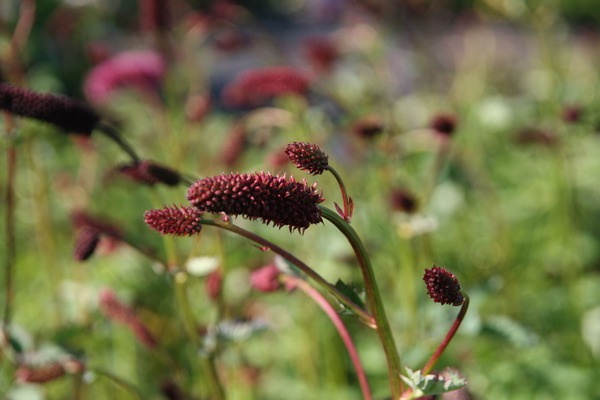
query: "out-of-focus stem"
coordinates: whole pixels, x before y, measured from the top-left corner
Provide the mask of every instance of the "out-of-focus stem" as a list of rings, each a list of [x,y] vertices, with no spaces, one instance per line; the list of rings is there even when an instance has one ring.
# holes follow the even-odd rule
[[[106,136],[112,140],[122,148],[131,158],[134,163],[140,162],[140,158],[133,149],[121,136],[114,128],[105,124],[101,123],[96,126],[97,130],[101,132]]]
[[[221,228],[247,238],[279,255],[294,265],[309,277],[315,281],[320,287],[329,292],[339,301],[353,311],[363,323],[372,328],[376,328],[376,322],[368,312],[356,304],[333,285],[328,282],[320,275],[306,264],[282,248],[267,240],[232,223],[219,220],[202,219],[201,222],[204,225],[209,225]]]
[[[464,297],[464,301],[458,314],[454,322],[443,341],[440,344],[438,348],[423,368],[422,372],[424,375],[429,373],[440,357],[452,339],[462,322],[467,312],[470,300],[467,294],[461,291],[462,296]]]
[[[369,309],[372,314],[377,326],[377,331],[387,360],[392,399],[398,399],[402,391],[404,385],[400,377],[402,371],[400,359],[392,332],[385,311],[383,303],[378,286],[376,282],[371,263],[363,244],[359,237],[349,223],[333,211],[323,206],[319,206],[324,218],[328,220],[342,232],[346,236],[354,251],[362,272]]]
[[[354,366],[364,399],[369,400],[372,398],[370,390],[363,367],[351,337],[349,333],[338,314],[322,295],[315,289],[302,279],[287,275],[282,275],[282,279],[285,283],[289,283],[298,288],[317,303],[333,323],[344,343]]]
[[[103,369],[97,368],[90,368],[89,371],[106,378],[111,381],[118,386],[126,390],[137,398],[141,400],[143,399],[142,395],[137,387],[121,378]]]
[[[16,162],[17,158],[16,149],[14,143],[10,143],[7,148],[7,180],[4,200],[6,205],[5,211],[6,213],[5,227],[6,237],[6,250],[4,259],[5,283],[4,281],[5,297],[5,301],[3,313],[3,326],[6,330],[11,320],[11,308],[14,296],[14,265],[16,257],[15,226],[15,190]],[[14,128],[12,118],[9,113],[4,113],[7,129],[7,136],[12,138]]]

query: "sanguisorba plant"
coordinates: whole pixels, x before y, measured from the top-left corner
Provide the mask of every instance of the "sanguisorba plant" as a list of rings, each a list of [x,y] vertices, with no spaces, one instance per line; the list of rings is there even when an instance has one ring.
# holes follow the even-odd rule
[[[414,371],[402,364],[389,321],[385,311],[372,264],[360,237],[351,225],[353,204],[340,175],[328,162],[328,157],[320,147],[311,143],[295,142],[288,145],[285,152],[297,167],[313,175],[318,175],[328,171],[333,174],[340,187],[343,207],[334,204],[336,212],[323,205],[324,199],[316,184],[309,185],[305,180],[297,181],[293,177],[279,176],[264,171],[251,173],[229,173],[197,180],[188,188],[187,195],[190,204],[185,206],[170,206],[145,212],[145,221],[148,226],[164,235],[187,236],[200,234],[204,226],[216,227],[244,237],[282,257],[305,274],[301,276],[292,270],[274,270],[272,265],[268,271],[256,277],[258,287],[277,288],[277,281],[301,290],[314,300],[325,312],[332,321],[342,338],[355,368],[364,399],[372,399],[366,377],[348,331],[334,309],[313,285],[332,295],[344,308],[368,327],[376,331],[386,357],[390,388],[392,399],[411,399],[455,390],[466,384],[457,374],[430,374],[436,362],[451,340],[463,319],[469,304],[468,296],[463,292],[455,276],[443,268],[435,266],[425,271],[424,278],[429,295],[435,302],[461,307],[459,314],[443,341],[422,369]],[[232,218],[238,216],[281,228],[286,227],[301,234],[308,228],[325,220],[334,225],[347,239],[353,250],[362,274],[366,303],[362,302],[351,286],[329,283],[315,270],[277,244],[235,224]],[[267,276],[268,283],[262,282]]]

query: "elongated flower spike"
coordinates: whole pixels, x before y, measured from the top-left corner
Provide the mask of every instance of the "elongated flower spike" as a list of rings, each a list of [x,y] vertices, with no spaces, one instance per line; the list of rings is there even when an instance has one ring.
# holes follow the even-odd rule
[[[3,109],[13,114],[34,119],[55,125],[68,133],[72,133],[86,135],[90,135],[100,118],[91,108],[84,103],[64,96],[47,93],[41,93],[4,83],[0,83],[0,109]]]
[[[145,223],[151,228],[165,235],[184,236],[189,236],[200,233],[202,226],[200,222],[203,213],[198,208],[192,207],[164,207],[166,208],[146,211],[145,216]]]
[[[445,269],[435,266],[431,269],[426,269],[423,278],[426,284],[428,293],[434,302],[442,304],[450,304],[454,306],[459,306],[463,304],[464,298],[461,292],[461,287],[456,276]]]
[[[89,227],[83,227],[78,231],[75,242],[73,254],[75,259],[78,261],[84,261],[92,256],[99,242],[100,238],[100,233],[96,229]]]
[[[194,183],[188,190],[187,198],[193,206],[202,211],[214,213],[224,213],[230,216],[241,216],[252,220],[259,219],[264,223],[279,227],[288,226],[291,231],[296,229],[302,232],[312,224],[320,223],[322,219],[318,204],[324,201],[315,184],[311,186],[304,181],[297,182],[293,177],[289,178],[276,176],[266,172],[259,172],[250,174],[230,173],[202,179]]]
[[[294,142],[287,145],[285,152],[293,163],[300,169],[306,171],[312,175],[317,175],[321,174],[328,169],[328,157],[320,147],[314,144],[301,142]]]
[[[134,181],[148,185],[153,186],[158,183],[162,183],[168,186],[174,186],[181,182],[182,178],[179,173],[171,169],[155,163],[149,160],[142,160],[142,161],[135,163],[123,165],[118,168],[119,172]]]

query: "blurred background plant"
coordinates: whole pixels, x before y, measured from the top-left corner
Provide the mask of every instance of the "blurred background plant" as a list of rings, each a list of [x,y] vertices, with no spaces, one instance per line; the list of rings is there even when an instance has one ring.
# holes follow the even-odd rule
[[[238,237],[207,228],[197,237],[176,239],[157,235],[143,224],[145,210],[185,201],[185,182],[227,172],[273,171],[317,181],[286,161],[285,145],[298,140],[319,144],[344,179],[355,208],[352,223],[369,250],[402,359],[415,370],[423,365],[444,336],[455,314],[427,299],[422,271],[434,264],[448,266],[471,296],[470,312],[437,367],[455,367],[468,380],[469,397],[485,399],[591,399],[600,397],[600,219],[598,80],[598,15],[592,1],[486,0],[459,1],[311,0],[263,1],[4,0],[0,4],[0,70],[3,81],[41,92],[59,93],[87,101],[145,163],[139,164],[103,135],[64,135],[54,126],[3,113],[0,252],[3,256],[3,335],[0,393],[8,399],[118,398],[175,399],[219,398],[248,399],[361,399],[357,378],[336,330],[317,307],[298,294],[279,291],[267,294],[252,289],[251,271],[281,260]],[[290,250],[330,281],[362,283],[349,246],[330,225],[314,226],[301,236],[246,220],[235,222]],[[351,318],[343,317],[355,342],[376,399],[388,395],[386,362],[375,335]],[[317,178],[326,200],[340,202],[336,180],[326,174]],[[48,382],[31,385],[32,375]]]

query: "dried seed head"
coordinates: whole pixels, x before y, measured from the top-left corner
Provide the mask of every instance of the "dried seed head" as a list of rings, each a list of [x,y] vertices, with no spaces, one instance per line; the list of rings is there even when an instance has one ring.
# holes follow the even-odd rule
[[[328,157],[322,149],[318,145],[302,142],[294,142],[287,145],[285,152],[293,163],[300,169],[308,172],[313,175],[318,175],[323,173],[328,167]]]
[[[290,230],[297,229],[302,232],[311,225],[322,221],[321,212],[317,205],[324,200],[314,185],[310,186],[304,181],[298,182],[291,178],[276,176],[263,172],[250,174],[241,174],[237,173],[225,174],[198,180],[189,188],[187,196],[192,205],[203,211],[214,213],[223,213],[233,216],[239,215],[251,219],[259,219],[265,224],[273,223],[276,227],[288,226]]]
[[[454,306],[459,306],[464,302],[464,298],[460,291],[461,287],[455,275],[443,268],[435,266],[431,269],[425,269],[423,280],[425,281],[428,293],[435,303],[450,304]]]
[[[137,163],[124,165],[119,168],[119,172],[134,181],[152,186],[158,183],[162,183],[169,186],[175,186],[180,182],[181,178],[179,173],[166,167],[160,165],[148,160],[144,160]]]
[[[164,207],[166,208],[146,211],[145,216],[145,223],[151,228],[165,235],[184,236],[189,236],[200,233],[202,226],[200,222],[203,212],[195,207]]]
[[[434,116],[430,124],[430,128],[435,132],[442,135],[447,136],[451,136],[455,130],[458,122],[456,116],[449,114],[441,114]]]
[[[285,66],[278,66],[265,68],[249,70],[242,73],[226,86],[222,94],[224,102],[235,107],[252,106],[256,106],[281,95],[294,94],[303,96],[307,93],[309,86],[309,80],[302,72],[294,68]]]
[[[138,318],[133,308],[122,303],[116,296],[112,290],[108,289],[103,289],[100,293],[100,309],[107,318],[117,323],[127,326],[132,333],[133,333],[141,344],[149,348],[155,348],[158,343],[149,330]]]
[[[253,271],[250,278],[252,287],[257,290],[263,292],[272,292],[277,290],[281,288],[281,284],[278,279],[281,272],[275,265],[270,264]]]
[[[5,83],[0,83],[0,109],[4,109],[16,115],[35,119],[52,124],[70,133],[86,135],[90,135],[96,124],[100,118],[91,108],[82,102],[63,96],[47,93],[40,93]]]
[[[78,231],[75,242],[74,247],[74,258],[78,261],[84,261],[88,259],[94,252],[97,246],[100,239],[100,234],[96,229],[88,227],[83,227]]]

